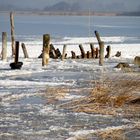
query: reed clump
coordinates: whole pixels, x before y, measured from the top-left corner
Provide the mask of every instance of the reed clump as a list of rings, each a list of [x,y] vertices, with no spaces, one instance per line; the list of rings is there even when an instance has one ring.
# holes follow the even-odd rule
[[[102,82],[103,83],[98,82],[98,84],[94,87],[89,95],[89,96],[75,100],[73,100],[70,102],[62,105],[60,106],[71,110],[77,112],[93,113],[111,115],[116,115],[122,113],[126,114],[127,110],[131,111],[130,110],[129,108],[135,108],[131,112],[135,114],[139,114],[137,113],[140,112],[140,101],[139,103],[140,98],[139,94],[140,88],[140,81],[138,80],[130,80],[126,79],[128,80],[118,80],[114,81],[110,80]],[[136,111],[135,109],[136,106]]]

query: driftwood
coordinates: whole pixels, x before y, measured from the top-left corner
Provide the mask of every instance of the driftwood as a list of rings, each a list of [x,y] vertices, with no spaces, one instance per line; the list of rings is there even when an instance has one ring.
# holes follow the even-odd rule
[[[120,51],[116,51],[118,52],[114,55],[117,57],[120,57],[121,56],[121,52]]]

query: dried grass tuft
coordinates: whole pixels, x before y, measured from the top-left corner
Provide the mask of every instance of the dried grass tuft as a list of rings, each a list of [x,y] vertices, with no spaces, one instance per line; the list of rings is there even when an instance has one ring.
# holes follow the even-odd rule
[[[140,91],[140,81],[138,80],[119,80],[121,79],[114,81],[109,80],[102,83],[99,83],[98,81],[98,85],[95,85],[89,96],[83,98],[77,99],[79,100],[74,100],[68,103],[61,105],[61,107],[69,109],[73,111],[79,112],[94,113],[112,115],[117,115],[118,113],[122,113],[126,112],[126,108],[128,110],[131,105],[132,107],[132,101],[136,100],[134,101],[139,101],[139,97],[136,93]],[[135,109],[137,110],[132,112],[133,113],[138,111],[139,111],[139,109]],[[133,102],[134,103],[136,102]],[[133,105],[134,107],[134,104]]]

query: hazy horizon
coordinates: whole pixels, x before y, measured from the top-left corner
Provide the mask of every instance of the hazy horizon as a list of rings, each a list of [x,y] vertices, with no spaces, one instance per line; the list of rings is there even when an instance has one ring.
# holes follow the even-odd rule
[[[119,12],[127,12],[140,11],[140,0],[103,0],[89,0],[85,1],[79,0],[70,0],[72,1],[64,0],[0,0],[0,10],[9,10],[16,9],[20,10],[27,9],[25,10],[31,9],[35,9],[42,10],[46,7],[49,6],[47,7],[54,5],[59,2],[63,2],[62,1],[66,2],[70,4],[77,3],[82,10],[86,10],[90,8],[93,11],[105,11],[110,12],[108,11]]]

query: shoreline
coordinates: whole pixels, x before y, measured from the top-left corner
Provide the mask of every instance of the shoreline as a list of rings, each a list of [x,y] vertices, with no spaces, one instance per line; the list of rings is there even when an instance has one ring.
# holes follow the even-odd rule
[[[134,14],[132,13],[123,13],[107,12],[88,12],[90,11],[84,12],[64,12],[58,11],[54,12],[48,11],[13,11],[15,14],[20,15],[36,15],[40,16],[39,15],[41,16],[140,16],[139,14],[137,14],[135,15],[135,11]],[[0,15],[1,14],[8,14],[12,11],[1,11]]]

